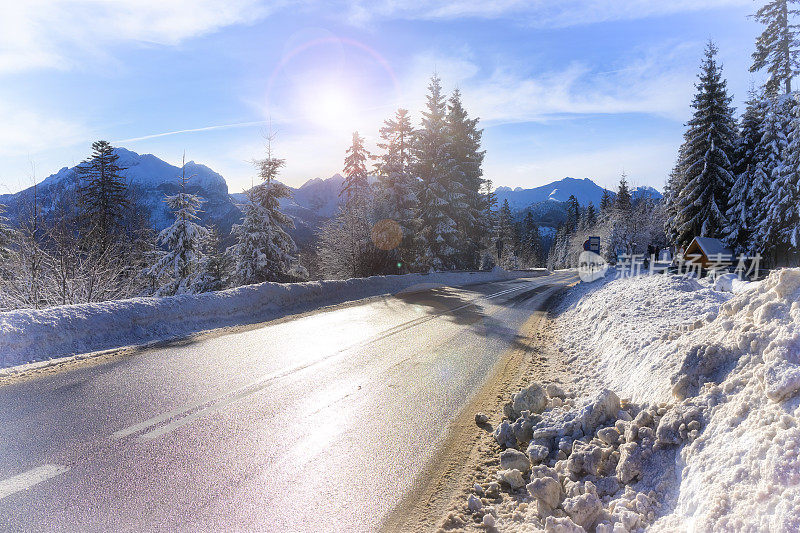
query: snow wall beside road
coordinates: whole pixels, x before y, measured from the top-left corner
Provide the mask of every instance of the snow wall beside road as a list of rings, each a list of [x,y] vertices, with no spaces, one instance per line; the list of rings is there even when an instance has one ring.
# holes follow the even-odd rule
[[[460,286],[537,275],[530,272],[510,272],[497,268],[490,272],[451,272],[368,277],[343,280],[329,280],[287,284],[267,283],[244,286],[217,292],[157,298],[144,297],[98,303],[71,305],[39,310],[26,309],[0,313],[0,369],[19,365],[128,346],[178,338],[193,333],[221,327],[256,323],[289,314],[373,296],[436,286]]]

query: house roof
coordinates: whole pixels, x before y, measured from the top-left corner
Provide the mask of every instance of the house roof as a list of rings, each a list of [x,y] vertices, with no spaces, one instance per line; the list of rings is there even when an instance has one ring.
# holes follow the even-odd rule
[[[701,252],[708,258],[721,254],[724,256],[733,257],[733,251],[725,246],[719,239],[708,237],[695,237],[687,249],[687,253],[695,243],[700,249]]]

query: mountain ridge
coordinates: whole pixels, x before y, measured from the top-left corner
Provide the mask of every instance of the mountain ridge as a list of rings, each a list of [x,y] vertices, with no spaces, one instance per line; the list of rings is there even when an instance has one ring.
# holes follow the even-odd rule
[[[122,147],[117,147],[118,164],[125,169],[122,174],[140,205],[146,209],[156,230],[160,230],[170,224],[174,217],[163,201],[165,196],[179,191],[180,168],[164,161],[152,154],[140,154]],[[340,204],[339,192],[344,179],[341,174],[337,173],[327,178],[311,178],[298,187],[291,187],[294,197],[281,200],[281,207],[295,222],[296,227],[291,233],[300,245],[312,241],[316,230],[328,219],[334,216]],[[513,211],[518,213],[530,209],[546,212],[558,211],[570,195],[574,195],[582,206],[592,203],[598,207],[604,189],[588,178],[581,179],[566,177],[544,185],[528,189],[500,186],[496,190],[499,208],[506,199]],[[203,164],[190,161],[185,164],[186,173],[192,177],[188,191],[202,196],[205,200],[200,218],[203,223],[216,225],[223,232],[228,233],[232,225],[242,218],[238,207],[244,200],[244,193],[230,193],[225,177]],[[38,202],[45,216],[52,209],[56,198],[68,191],[74,191],[77,185],[76,167],[62,167],[36,185]],[[16,193],[0,195],[0,204],[6,205],[8,214],[12,219],[18,217],[22,206],[31,201],[34,187]],[[660,199],[661,193],[650,187],[638,187],[632,191],[634,198],[646,194]],[[546,209],[542,207],[542,202],[555,203]]]

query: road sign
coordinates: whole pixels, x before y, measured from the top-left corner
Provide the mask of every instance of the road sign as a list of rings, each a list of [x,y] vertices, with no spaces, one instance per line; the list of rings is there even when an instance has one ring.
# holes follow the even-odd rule
[[[589,251],[599,255],[600,251],[600,237],[595,236],[591,236],[585,241],[583,246],[585,251]]]

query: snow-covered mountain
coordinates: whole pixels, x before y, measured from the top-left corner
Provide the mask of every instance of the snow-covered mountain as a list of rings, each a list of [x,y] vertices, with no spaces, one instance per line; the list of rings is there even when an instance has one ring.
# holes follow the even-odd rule
[[[118,146],[115,150],[119,157],[118,164],[125,169],[121,173],[128,185],[136,202],[144,208],[149,215],[151,224],[159,231],[171,223],[173,216],[164,202],[164,196],[178,192],[181,169],[151,154],[140,154]],[[282,207],[295,221],[296,229],[291,232],[298,244],[309,242],[319,225],[334,214],[338,205],[338,195],[343,179],[341,175],[337,174],[327,179],[312,179],[294,191],[294,198],[282,200]],[[227,234],[233,224],[241,220],[241,213],[238,207],[245,199],[242,193],[229,194],[227,183],[221,175],[204,165],[191,161],[186,164],[186,174],[191,177],[188,190],[203,197],[205,201],[200,218],[204,224],[217,226],[223,234]],[[46,216],[52,210],[57,199],[66,193],[75,190],[77,175],[75,167],[65,167],[38,183],[36,189],[37,201],[42,213]],[[32,203],[35,188],[31,187],[14,194],[0,195],[0,204],[6,205],[9,216],[13,219],[23,210],[24,206]]]
[[[126,180],[136,201],[145,208],[154,227],[160,230],[172,222],[172,215],[163,200],[165,196],[178,192],[181,169],[151,154],[139,154],[121,147],[115,149]],[[549,184],[530,189],[498,187],[496,191],[500,206],[507,198],[516,217],[522,217],[526,211],[531,211],[542,228],[554,228],[565,219],[564,203],[570,195],[575,195],[582,207],[591,202],[598,207],[604,189],[589,179],[577,179],[568,177]],[[344,178],[338,173],[326,179],[313,178],[298,188],[293,188],[294,197],[281,200],[282,209],[294,219],[296,227],[291,233],[299,245],[310,243],[316,230],[328,219],[335,215],[340,202],[339,194]],[[244,193],[230,194],[225,179],[207,166],[190,161],[186,165],[186,174],[192,176],[188,190],[205,198],[201,220],[205,224],[218,226],[223,234],[227,234],[233,224],[240,220],[241,212],[237,206],[245,201]],[[77,176],[74,168],[65,167],[38,183],[37,196],[41,212],[47,214],[61,195],[75,188]],[[0,195],[0,204],[6,205],[8,214],[12,219],[32,200],[34,192],[33,187],[14,194]],[[652,187],[638,187],[631,192],[635,198],[647,195],[657,199],[662,195]]]
[[[159,230],[167,226],[173,218],[164,201],[165,196],[178,192],[181,169],[150,154],[141,154],[122,148],[115,148],[118,157],[118,165],[126,169],[121,172],[128,185],[133,199],[147,211],[152,225]],[[190,161],[186,165],[186,174],[191,177],[188,190],[205,198],[201,215],[203,223],[217,225],[224,232],[229,231],[232,224],[240,218],[240,214],[230,197],[225,179],[207,166]],[[76,167],[65,167],[38,183],[36,190],[37,198],[42,213],[46,216],[63,194],[74,191],[77,185]],[[10,217],[15,217],[26,204],[31,205],[35,188],[31,187],[15,194],[0,196],[0,203],[6,204]]]

